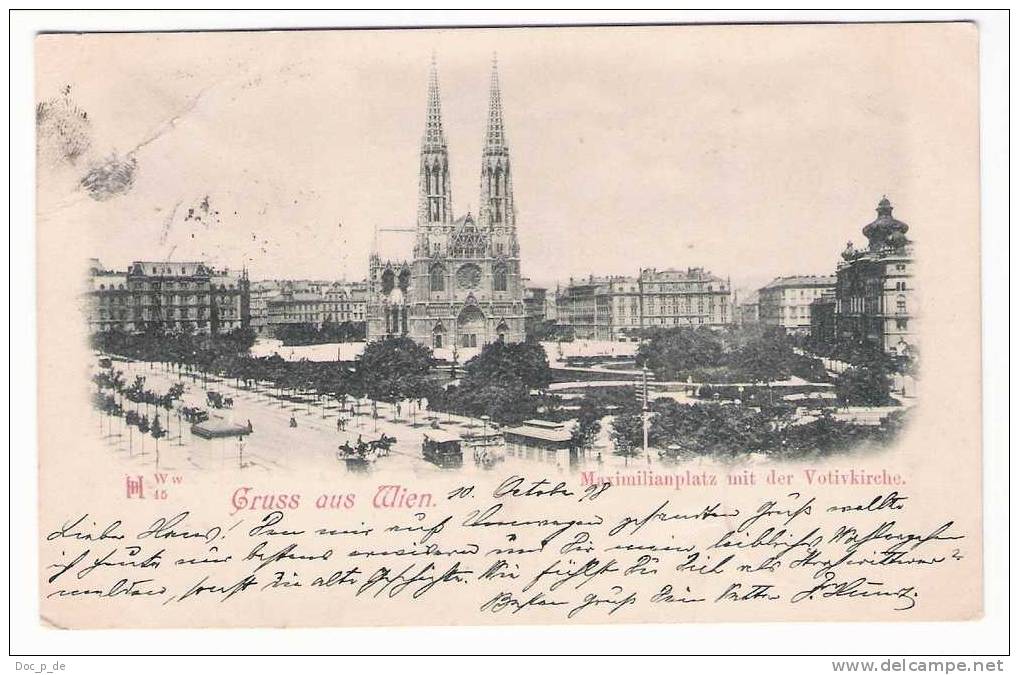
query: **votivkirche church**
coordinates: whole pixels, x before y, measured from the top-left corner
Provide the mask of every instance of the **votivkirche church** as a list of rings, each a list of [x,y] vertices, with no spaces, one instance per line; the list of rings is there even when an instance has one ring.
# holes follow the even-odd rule
[[[524,340],[524,309],[510,160],[505,131],[497,67],[493,60],[487,126],[481,160],[479,212],[454,218],[451,192],[448,149],[442,123],[438,76],[433,59],[428,86],[426,121],[420,156],[417,223],[415,228],[377,230],[369,265],[367,321],[368,340],[376,340],[388,336],[405,335],[424,345],[439,349],[481,347],[494,341],[519,342]]]

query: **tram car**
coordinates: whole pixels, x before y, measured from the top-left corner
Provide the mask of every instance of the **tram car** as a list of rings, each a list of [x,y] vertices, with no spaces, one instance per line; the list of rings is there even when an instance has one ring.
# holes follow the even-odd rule
[[[440,430],[430,430],[425,433],[422,445],[422,452],[424,459],[442,468],[460,468],[463,464],[463,439],[459,436]]]

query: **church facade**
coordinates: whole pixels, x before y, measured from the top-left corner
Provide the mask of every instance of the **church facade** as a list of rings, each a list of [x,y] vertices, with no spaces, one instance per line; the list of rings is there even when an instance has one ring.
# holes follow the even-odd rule
[[[420,155],[417,220],[414,228],[378,231],[369,262],[367,324],[368,340],[403,335],[434,349],[479,348],[494,341],[523,342],[525,317],[510,158],[506,137],[497,65],[492,66],[487,125],[481,159],[479,213],[454,217],[451,191],[448,150],[442,122],[437,70],[433,61],[429,79],[425,130]]]

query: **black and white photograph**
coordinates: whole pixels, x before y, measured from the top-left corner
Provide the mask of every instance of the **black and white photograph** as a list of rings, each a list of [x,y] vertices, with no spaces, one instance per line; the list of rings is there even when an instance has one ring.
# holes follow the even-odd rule
[[[984,390],[986,286],[982,158],[982,32],[986,23],[964,20],[507,23],[462,20],[416,25],[287,23],[288,14],[182,13],[221,21],[178,29],[40,30],[32,36],[33,176],[35,342],[26,357],[38,380],[32,487],[38,491],[29,574],[38,631],[62,635],[226,628],[302,636],[304,629],[402,631],[475,626],[478,632],[547,629],[534,644],[543,654],[579,648],[542,642],[569,630],[759,627],[780,632],[887,628],[857,653],[909,653],[880,642],[922,623],[972,631],[999,608],[988,572],[1003,561],[988,537],[999,516],[984,505],[1002,456],[986,452],[989,397]],[[754,636],[745,649],[825,654],[830,642],[795,648]],[[668,649],[596,640],[590,652]],[[407,642],[395,652],[458,648]]]

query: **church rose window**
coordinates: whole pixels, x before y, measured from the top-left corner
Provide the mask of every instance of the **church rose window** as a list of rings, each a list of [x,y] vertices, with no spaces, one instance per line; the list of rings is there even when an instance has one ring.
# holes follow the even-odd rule
[[[474,289],[480,287],[481,271],[479,267],[472,264],[460,266],[456,275],[458,286],[462,289]]]

